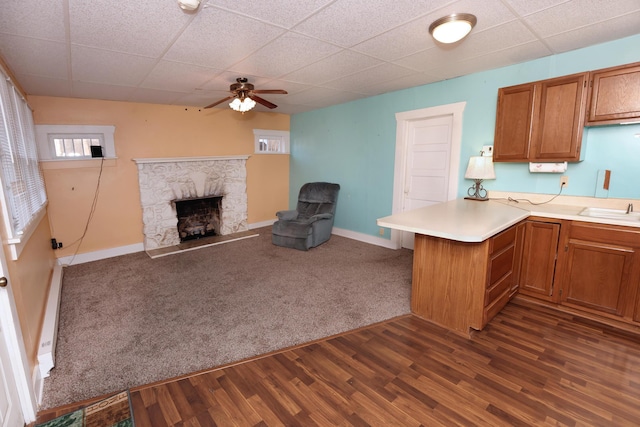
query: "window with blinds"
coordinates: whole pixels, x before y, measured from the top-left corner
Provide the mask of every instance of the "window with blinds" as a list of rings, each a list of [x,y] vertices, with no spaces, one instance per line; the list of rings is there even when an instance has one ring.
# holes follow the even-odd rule
[[[0,178],[1,182],[0,191],[4,200],[2,207],[10,243],[19,243],[27,228],[43,210],[47,201],[43,178],[38,163],[37,149],[35,139],[35,131],[32,113],[26,101],[16,89],[4,71],[0,69]]]

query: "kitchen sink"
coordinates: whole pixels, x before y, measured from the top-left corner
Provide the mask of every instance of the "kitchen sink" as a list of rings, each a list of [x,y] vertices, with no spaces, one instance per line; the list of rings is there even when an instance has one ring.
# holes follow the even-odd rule
[[[628,214],[626,210],[618,209],[597,208],[593,207],[587,207],[580,212],[579,215],[584,216],[600,218],[619,220],[626,221],[640,221],[640,212],[629,212]]]

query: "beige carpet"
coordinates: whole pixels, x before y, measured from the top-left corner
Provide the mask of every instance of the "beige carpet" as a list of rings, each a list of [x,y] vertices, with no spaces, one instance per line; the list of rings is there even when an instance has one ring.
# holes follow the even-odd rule
[[[307,252],[272,246],[270,227],[255,230],[261,236],[154,259],[143,252],[65,268],[61,303],[60,324],[56,354],[56,366],[45,381],[43,409],[54,407],[216,366],[353,329],[410,312],[410,292],[412,252],[408,250],[391,250],[337,236],[326,243]]]

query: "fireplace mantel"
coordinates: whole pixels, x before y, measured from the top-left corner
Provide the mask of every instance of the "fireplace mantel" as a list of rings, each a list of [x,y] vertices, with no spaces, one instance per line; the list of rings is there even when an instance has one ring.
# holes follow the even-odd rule
[[[137,164],[160,163],[186,162],[203,161],[211,161],[234,160],[246,160],[251,156],[247,155],[241,155],[237,156],[216,156],[194,157],[186,157],[164,158],[144,158],[132,159]]]
[[[183,157],[169,158],[144,158],[132,159],[137,164],[141,202],[145,251],[175,245],[180,243],[177,227],[178,220],[175,205],[175,201],[198,197],[222,196],[220,234],[224,235],[248,230],[247,220],[246,163],[249,155],[235,156]]]

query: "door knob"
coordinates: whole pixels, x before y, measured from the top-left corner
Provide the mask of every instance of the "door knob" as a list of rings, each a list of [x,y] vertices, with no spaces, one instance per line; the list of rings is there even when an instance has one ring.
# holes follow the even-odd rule
[[[6,278],[7,277],[0,277],[0,287],[6,287],[8,283],[8,282]]]

